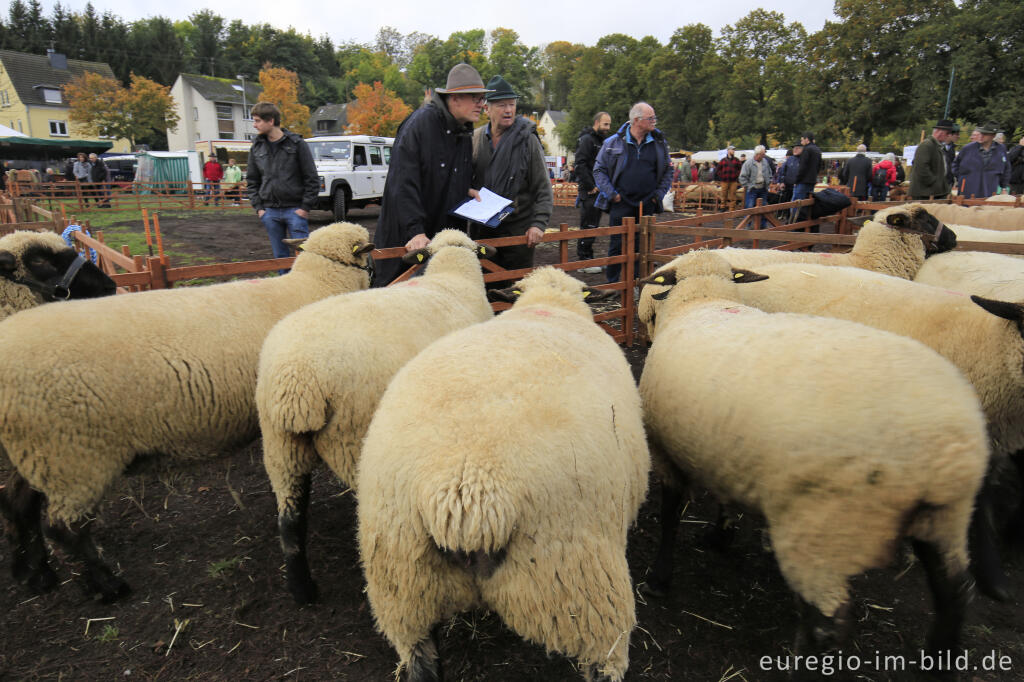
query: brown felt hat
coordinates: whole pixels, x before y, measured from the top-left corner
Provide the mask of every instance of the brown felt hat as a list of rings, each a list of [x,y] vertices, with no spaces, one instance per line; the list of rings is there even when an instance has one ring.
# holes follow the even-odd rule
[[[459,63],[449,71],[445,88],[439,88],[435,91],[442,94],[480,94],[493,92],[484,86],[481,76],[475,68],[465,63]]]

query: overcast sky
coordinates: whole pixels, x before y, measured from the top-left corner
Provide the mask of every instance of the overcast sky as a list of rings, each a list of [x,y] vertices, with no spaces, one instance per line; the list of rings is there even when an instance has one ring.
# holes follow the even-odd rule
[[[210,8],[228,21],[239,19],[249,25],[265,22],[282,29],[293,27],[298,31],[318,37],[326,33],[336,45],[346,42],[372,43],[380,26],[392,26],[404,34],[417,31],[445,38],[454,31],[482,28],[488,31],[499,26],[514,29],[527,46],[540,46],[559,39],[593,46],[601,36],[622,32],[636,38],[652,35],[664,45],[676,28],[693,23],[705,23],[718,35],[723,26],[734,23],[756,7],[742,0],[706,0],[695,2],[680,0],[650,0],[636,4],[606,0],[586,2],[536,2],[525,4],[506,2],[497,5],[486,2],[463,3],[466,12],[456,17],[449,8],[459,7],[461,3],[424,0],[381,0],[366,2],[300,2],[295,5],[277,0],[223,0],[213,3],[202,0],[181,0],[165,5],[161,3],[142,3],[137,0],[92,0],[98,14],[109,11],[128,22],[160,14],[174,21],[183,20],[195,11]],[[784,13],[787,22],[798,21],[811,33],[820,29],[826,20],[833,19],[832,3],[827,0],[777,0],[767,8]],[[72,11],[82,12],[88,0],[62,0],[61,4]],[[46,16],[51,14],[55,0],[42,0]]]

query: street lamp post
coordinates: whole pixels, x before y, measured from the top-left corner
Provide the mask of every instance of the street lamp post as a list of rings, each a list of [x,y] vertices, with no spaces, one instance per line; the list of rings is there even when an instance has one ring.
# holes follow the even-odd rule
[[[242,101],[243,110],[242,112],[243,126],[244,128],[244,123],[247,119],[246,115],[247,111],[246,95],[245,84],[245,78],[244,74],[239,74],[235,77],[241,79],[242,97]],[[243,139],[245,139],[246,132],[243,132]]]

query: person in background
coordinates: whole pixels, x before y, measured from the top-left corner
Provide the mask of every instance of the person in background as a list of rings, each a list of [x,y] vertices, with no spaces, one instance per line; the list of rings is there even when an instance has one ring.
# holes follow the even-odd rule
[[[889,188],[896,184],[898,175],[896,169],[896,158],[894,153],[890,152],[877,164],[872,167],[872,200],[877,202],[886,201],[888,196]],[[885,174],[884,179],[879,183],[878,171],[881,169]]]
[[[753,156],[745,161],[739,176],[739,184],[744,187],[744,209],[755,208],[757,200],[761,200],[763,205],[767,203],[768,188],[772,177],[771,167],[767,160],[765,147],[761,145],[756,145]],[[757,216],[757,223],[758,230],[763,226],[763,217]]]
[[[793,190],[792,201],[810,198],[817,180],[821,162],[821,151],[815,143],[814,133],[809,131],[804,133],[801,138],[802,150],[799,155],[799,168]],[[810,213],[805,209],[794,210],[797,220],[801,220]],[[814,226],[810,230],[817,233],[818,227]]]
[[[76,160],[73,165],[73,173],[75,181],[79,184],[83,196],[82,199],[84,205],[91,198],[87,190],[90,185],[90,172],[91,168],[87,156],[84,152],[78,152]]]
[[[110,208],[109,197],[109,185],[110,173],[104,161],[98,157],[97,153],[91,153],[89,157],[89,162],[90,166],[89,175],[90,184],[97,207]]]
[[[580,211],[580,229],[592,229],[600,226],[602,211],[594,206],[599,192],[593,174],[593,167],[598,152],[611,130],[611,116],[602,110],[595,115],[592,123],[579,134],[575,156],[575,166],[577,175],[578,193],[576,204]],[[590,237],[577,240],[577,260],[587,260],[594,258],[593,244],[596,238]],[[600,267],[594,266],[581,269],[582,273],[595,274],[601,271]]]
[[[1024,194],[1024,137],[1022,137],[1017,144],[1010,149],[1007,155],[1008,160],[1011,164],[1010,187],[1011,194],[1018,195]]]
[[[714,174],[714,170],[710,162],[705,162],[700,169],[698,177],[700,182],[705,183],[713,182]]]
[[[267,232],[275,259],[289,257],[292,253],[282,240],[287,237],[296,238],[309,237],[308,215],[316,203],[319,190],[319,177],[308,144],[297,134],[281,127],[281,112],[277,106],[268,102],[259,102],[251,108],[251,119],[258,134],[250,149],[247,178],[247,191],[250,203]],[[281,274],[288,272],[282,268]]]
[[[223,169],[215,156],[211,156],[204,165],[203,171],[204,181],[204,190],[205,198],[204,203],[208,205],[212,198],[215,205],[219,205],[220,199],[220,184],[223,177]]]
[[[949,140],[953,125],[951,121],[942,118],[933,126],[932,133],[918,146],[914,156],[909,193],[911,198],[916,200],[943,199],[949,194],[950,188],[947,177],[946,156],[943,145]]]
[[[952,128],[947,137],[947,142],[942,145],[945,154],[947,174],[947,183],[952,189],[955,179],[953,173],[953,165],[957,152],[960,134],[960,129],[959,124],[953,123]]]
[[[378,248],[404,247],[408,251],[424,248],[439,230],[450,227],[466,230],[465,222],[448,213],[477,193],[472,188],[472,143],[473,125],[481,116],[487,90],[477,70],[465,63],[455,66],[448,72],[446,88],[437,88],[428,102],[408,116],[397,131],[386,181],[375,239]],[[385,286],[397,277],[404,267],[398,258],[378,261],[373,286]]]
[[[987,123],[977,128],[980,140],[966,144],[955,159],[953,171],[957,181],[957,191],[966,198],[987,198],[1009,188],[1011,169],[1005,146],[995,141],[995,136],[999,131],[995,123]]]
[[[223,171],[223,186],[225,195],[231,199],[233,206],[240,206],[240,187],[242,176],[241,168],[237,164],[234,158],[229,158],[228,164]]]
[[[663,211],[662,200],[671,187],[672,171],[667,140],[656,126],[657,117],[653,108],[647,102],[637,102],[630,109],[628,122],[623,124],[618,131],[605,140],[595,162],[594,177],[601,194],[595,203],[598,207],[609,212],[609,226],[619,226],[627,216],[639,220],[641,215],[652,215]],[[608,256],[614,257],[622,254],[622,234],[615,234],[610,236]],[[620,281],[622,266],[617,263],[606,266],[606,278],[609,283]]]
[[[734,145],[729,145],[725,156],[719,162],[715,171],[715,180],[721,183],[720,193],[722,202],[726,211],[734,210],[738,203],[737,191],[739,174],[743,163],[735,157],[735,149]]]
[[[551,183],[545,176],[544,150],[534,123],[516,112],[519,95],[505,79],[499,75],[492,77],[485,87],[490,91],[485,96],[489,122],[475,130],[473,137],[473,186],[478,189],[484,187],[502,196],[513,200],[513,211],[494,228],[474,223],[470,226],[470,237],[478,239],[525,236],[528,243],[499,247],[491,261],[507,270],[532,269],[536,246],[541,242],[553,209],[553,192]],[[488,287],[503,288],[512,282],[491,282]]]
[[[866,155],[867,149],[863,143],[857,146],[857,154],[847,162],[839,172],[840,183],[850,188],[851,196],[861,200],[867,199],[870,187],[872,164]]]

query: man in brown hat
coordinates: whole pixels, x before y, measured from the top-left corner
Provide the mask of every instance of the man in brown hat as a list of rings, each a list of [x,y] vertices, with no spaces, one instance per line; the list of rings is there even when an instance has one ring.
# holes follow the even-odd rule
[[[948,140],[954,127],[951,120],[942,119],[937,122],[932,130],[932,134],[918,146],[915,153],[912,167],[909,194],[914,200],[943,199],[948,195],[950,188],[947,179],[946,156],[943,146]]]
[[[450,69],[445,88],[436,89],[428,103],[411,114],[399,127],[393,147],[374,241],[379,248],[404,246],[407,251],[423,248],[439,230],[450,227],[465,230],[465,222],[448,213],[476,192],[471,190],[472,170],[472,141],[473,123],[479,120],[484,104],[484,95],[489,92],[475,68],[463,62]],[[399,259],[387,259],[378,263],[373,286],[385,286],[397,277],[404,268]]]
[[[956,177],[958,193],[966,198],[985,198],[997,194],[1004,188],[1008,189],[1011,171],[1005,146],[994,141],[995,134],[999,131],[996,123],[987,123],[977,128],[980,139],[965,145],[955,159],[953,171]]]
[[[486,85],[491,91],[486,96],[489,123],[476,129],[473,136],[474,186],[486,188],[513,201],[513,211],[495,228],[473,224],[469,233],[475,238],[492,238],[526,235],[528,244],[500,247],[493,261],[507,270],[531,268],[533,264],[534,250],[541,240],[553,209],[553,193],[544,159],[544,151],[533,122],[516,114],[518,95],[502,76],[495,76]],[[491,286],[504,287],[504,281]]]

